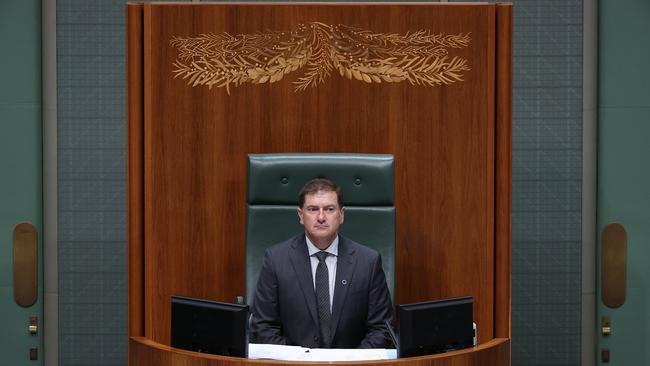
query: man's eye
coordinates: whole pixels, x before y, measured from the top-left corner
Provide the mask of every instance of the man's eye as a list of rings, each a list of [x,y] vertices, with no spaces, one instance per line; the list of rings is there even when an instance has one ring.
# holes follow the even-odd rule
[[[318,212],[318,209],[314,207],[308,207],[307,210],[309,213],[314,213]]]
[[[328,207],[324,210],[328,213],[333,213],[335,212],[335,208],[333,207]]]

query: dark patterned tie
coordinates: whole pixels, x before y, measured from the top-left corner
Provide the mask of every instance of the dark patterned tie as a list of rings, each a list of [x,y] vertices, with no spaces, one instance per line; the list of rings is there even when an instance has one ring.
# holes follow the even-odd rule
[[[320,338],[319,347],[324,348],[331,348],[330,322],[331,314],[330,307],[329,278],[328,269],[325,260],[329,253],[321,251],[315,254],[319,261],[316,271],[315,280],[315,288],[320,327]]]

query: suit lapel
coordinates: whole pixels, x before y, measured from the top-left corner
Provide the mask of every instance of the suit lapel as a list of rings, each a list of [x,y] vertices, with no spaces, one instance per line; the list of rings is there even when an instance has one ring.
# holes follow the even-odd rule
[[[316,325],[318,325],[318,317],[316,307],[316,302],[310,260],[304,234],[292,243],[292,249],[290,252],[290,259],[292,264],[301,288],[310,313]]]
[[[348,291],[349,285],[352,279],[356,263],[356,259],[354,249],[350,248],[345,238],[339,235],[339,257],[337,261],[336,277],[332,311],[332,317],[331,328],[332,340],[335,336],[336,332]]]

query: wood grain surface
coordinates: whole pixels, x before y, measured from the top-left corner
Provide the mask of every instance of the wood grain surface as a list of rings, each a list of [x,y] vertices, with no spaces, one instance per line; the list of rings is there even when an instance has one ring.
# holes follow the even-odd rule
[[[144,239],[143,232],[144,228],[143,169],[143,135],[143,64],[143,8],[141,4],[128,4],[126,13],[127,19],[127,39],[126,43],[127,61],[127,117],[128,123],[127,134],[128,138],[127,149],[127,174],[128,186],[127,203],[128,207],[127,216],[128,256],[127,260],[128,272],[127,292],[128,314],[128,335],[133,336],[144,336],[144,284],[143,251]]]
[[[512,6],[508,4],[498,4],[497,9],[497,69],[496,122],[496,158],[495,225],[495,283],[494,338],[511,338],[511,228],[512,156],[512,33],[513,27],[512,16]]]
[[[303,362],[260,360],[254,360],[205,354],[176,349],[141,337],[130,338],[130,346],[133,351],[130,355],[129,362],[131,366],[174,366],[181,365],[204,366],[266,366],[291,365],[295,366],[318,365],[318,362]],[[349,365],[413,366],[510,366],[510,339],[496,338],[485,343],[471,348],[434,355],[390,360],[348,362],[328,362],[320,364]]]
[[[391,153],[395,156],[395,189],[397,220],[396,304],[467,295],[474,296],[479,343],[495,338],[495,311],[507,310],[500,321],[499,334],[509,334],[510,182],[510,120],[509,79],[498,81],[495,74],[510,73],[508,17],[497,16],[495,4],[260,4],[148,4],[142,5],[143,96],[141,118],[129,99],[129,161],[137,171],[138,154],[143,154],[140,173],[129,171],[129,223],[142,229],[129,228],[130,282],[130,312],[142,298],[144,337],[169,345],[170,295],[183,295],[233,302],[236,296],[245,294],[246,155],[250,153],[297,152]],[[471,34],[470,46],[449,52],[467,59],[470,70],[464,72],[462,82],[432,87],[398,83],[366,83],[342,77],[336,71],[321,84],[302,92],[294,92],[295,74],[273,84],[244,84],[231,88],[229,96],[224,88],[193,87],[172,75],[178,50],[169,44],[173,36],[192,37],[207,33],[252,34],[273,30],[293,30],[299,23],[312,22],[352,25],[379,33],[405,34],[423,29],[434,33]],[[136,92],[137,73],[129,75],[129,91]],[[130,277],[139,274],[138,260],[142,260],[142,285]],[[130,335],[142,335],[136,325],[130,327]],[[496,25],[503,17],[506,27]],[[495,292],[500,303],[495,309]],[[130,321],[139,317],[130,313]]]

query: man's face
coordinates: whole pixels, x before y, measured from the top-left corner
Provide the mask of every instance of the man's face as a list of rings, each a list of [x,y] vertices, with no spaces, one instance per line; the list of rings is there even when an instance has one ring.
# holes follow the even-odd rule
[[[339,226],[344,222],[344,209],[338,205],[337,196],[336,192],[326,191],[318,191],[318,192],[306,195],[304,204],[302,208],[298,208],[298,215],[300,219],[300,223],[305,227],[306,234],[315,246],[322,250],[327,248],[335,238],[338,233]]]

